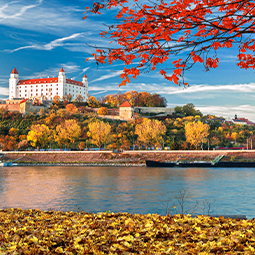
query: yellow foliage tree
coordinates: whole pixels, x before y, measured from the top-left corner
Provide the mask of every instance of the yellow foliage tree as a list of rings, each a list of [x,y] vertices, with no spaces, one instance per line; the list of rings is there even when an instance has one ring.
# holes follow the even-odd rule
[[[54,135],[54,138],[56,142],[60,145],[60,149],[61,149],[61,145],[62,143],[68,146],[68,151],[70,143],[74,143],[80,136],[81,132],[81,128],[80,127],[77,123],[76,120],[70,119],[72,120],[65,120],[65,122],[61,124],[56,127],[56,131]]]
[[[105,107],[100,107],[98,111],[96,112],[100,115],[108,115],[109,113],[108,114],[108,109]]]
[[[139,135],[138,136],[138,140],[145,144],[150,146],[151,148],[153,144],[155,146],[163,142],[163,137],[161,136],[165,135],[166,131],[166,127],[161,121],[152,119],[144,119],[142,123],[141,124],[137,124],[135,128],[135,134]]]
[[[200,121],[196,122],[190,122],[185,124],[185,134],[187,142],[189,142],[196,147],[196,151],[198,146],[202,141],[202,139],[207,137],[209,134],[209,130],[210,128],[208,124],[205,124]]]
[[[94,96],[90,96],[87,101],[87,102],[89,106],[94,108],[98,107],[99,103],[95,97]]]
[[[59,104],[60,100],[60,97],[57,95],[56,94],[53,98],[53,103],[55,104]]]
[[[49,129],[46,125],[42,124],[43,125],[38,124],[36,125],[32,125],[30,130],[27,136],[27,140],[30,141],[30,142],[33,147],[37,147],[38,145],[38,149],[41,145],[41,147],[45,147],[45,146],[49,140],[50,133],[51,133]]]
[[[77,113],[78,109],[77,108],[74,104],[67,104],[66,106],[66,110],[72,114],[73,114]]]
[[[110,127],[109,123],[105,123],[102,121],[94,121],[96,122],[91,122],[88,126],[89,129],[88,136],[91,137],[91,141],[92,143],[97,145],[101,151],[101,146],[109,140],[109,136],[111,129],[111,125]]]

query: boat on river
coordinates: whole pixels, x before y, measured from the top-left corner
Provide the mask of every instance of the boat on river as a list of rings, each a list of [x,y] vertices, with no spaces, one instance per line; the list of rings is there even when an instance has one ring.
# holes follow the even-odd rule
[[[212,161],[179,161],[180,157],[175,161],[162,161],[150,160],[146,160],[146,166],[149,167],[198,167],[225,167],[254,167],[255,169],[255,162],[251,161],[243,162],[245,161],[221,161],[221,160],[224,156],[225,155],[221,155],[217,157]]]
[[[160,161],[146,160],[146,166],[149,167],[204,167],[202,168],[207,167],[254,167],[255,169],[255,162],[227,161],[221,161],[216,163],[210,162],[201,161],[185,162],[174,162]]]

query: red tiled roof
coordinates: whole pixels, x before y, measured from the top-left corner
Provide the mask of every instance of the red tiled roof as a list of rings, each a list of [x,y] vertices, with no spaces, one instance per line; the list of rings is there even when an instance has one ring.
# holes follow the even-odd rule
[[[20,104],[25,102],[29,99],[25,99],[21,101]]]
[[[60,70],[60,72],[65,72],[63,68],[63,66]]]
[[[126,101],[121,105],[118,107],[133,107],[128,103],[130,102]]]
[[[20,80],[18,84],[19,85],[31,84],[46,83],[54,83],[58,82],[58,78],[56,77],[52,77],[54,78],[46,78],[34,79]]]
[[[52,83],[57,83],[58,81],[58,77],[54,77],[52,78],[46,78],[34,79],[20,80],[18,84],[18,85],[35,84]],[[81,86],[83,86],[83,83],[81,82],[69,79],[66,79],[66,82],[70,84]]]
[[[10,73],[14,74],[18,74],[18,73],[15,67],[14,67],[13,71]]]
[[[66,79],[66,83],[72,84],[76,85],[83,86],[83,83],[81,82],[69,79]]]
[[[84,74],[83,78],[87,78],[86,74]]]
[[[236,118],[238,119],[233,119],[234,122],[247,122],[248,120],[249,119],[241,118]]]

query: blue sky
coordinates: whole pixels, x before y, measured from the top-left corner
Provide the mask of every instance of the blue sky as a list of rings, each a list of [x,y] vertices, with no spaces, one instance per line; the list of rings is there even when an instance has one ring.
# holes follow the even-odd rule
[[[104,24],[111,24],[112,11],[103,11],[101,16],[90,14],[86,20],[82,20],[86,6],[92,6],[93,1],[83,0],[63,1],[49,0],[30,0],[14,1],[0,0],[0,99],[8,99],[9,74],[15,66],[21,79],[57,76],[61,66],[65,71],[67,77],[81,81],[85,72],[89,83],[89,94],[98,97],[102,95],[117,93],[119,91],[124,92],[132,90],[153,92],[158,93],[166,98],[170,107],[192,103],[205,114],[212,114],[225,117],[232,117],[236,114],[240,117],[246,117],[255,122],[255,75],[253,70],[241,70],[236,66],[237,61],[235,48],[224,51],[220,51],[218,55],[220,59],[219,68],[206,72],[200,63],[185,73],[185,80],[190,84],[189,88],[185,89],[165,80],[158,72],[143,73],[135,80],[131,80],[130,84],[119,88],[121,69],[124,65],[118,62],[113,65],[97,66],[95,62],[91,59],[85,63],[85,59],[95,50],[87,45],[107,46],[109,42],[99,36],[99,32],[106,29]]]

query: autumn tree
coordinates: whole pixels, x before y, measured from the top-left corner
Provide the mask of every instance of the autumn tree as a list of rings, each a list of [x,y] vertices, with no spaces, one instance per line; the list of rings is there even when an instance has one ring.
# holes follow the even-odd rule
[[[73,104],[67,104],[65,108],[66,108],[66,109],[69,113],[74,114],[78,112],[78,111],[77,107]]]
[[[33,147],[37,147],[39,150],[39,147],[45,147],[45,146],[48,142],[50,134],[50,130],[49,129],[46,125],[42,124],[38,124],[36,125],[32,125],[30,130],[27,136],[27,140],[30,141],[30,142]]]
[[[189,122],[185,124],[185,133],[187,142],[189,142],[196,147],[196,151],[198,146],[203,140],[203,138],[206,138],[209,134],[209,130],[210,128],[208,124],[202,123],[201,121],[195,122],[195,121],[193,122]]]
[[[97,121],[89,123],[88,128],[89,128],[88,135],[91,139],[91,141],[92,143],[97,145],[101,151],[101,149],[102,145],[107,142],[109,141],[109,135],[111,131],[111,125],[110,127],[109,123],[105,123],[102,121],[97,120]]]
[[[87,100],[88,105],[91,107],[95,108],[99,106],[99,102],[97,100],[94,96],[90,96]]]
[[[70,94],[66,94],[65,96],[64,94],[63,100],[68,102],[71,103],[73,98],[74,97]]]
[[[152,119],[143,119],[142,123],[136,125],[135,130],[135,134],[138,135],[138,140],[147,145],[151,147],[154,146],[161,144],[163,141],[163,136],[165,135],[166,131],[166,127],[161,121]]]
[[[57,95],[56,94],[53,98],[53,103],[55,104],[59,104],[60,102],[60,97]]]
[[[117,47],[101,48],[96,50],[95,59],[98,63],[105,63],[107,59],[110,64],[116,61],[122,61],[125,65],[121,77],[123,80],[120,86],[130,82],[129,77],[135,78],[143,71],[154,70],[163,63],[169,60],[174,72],[169,72],[165,69],[161,69],[159,72],[163,77],[177,84],[182,84],[187,85],[182,78],[186,69],[190,69],[195,63],[202,63],[206,71],[218,67],[219,60],[217,53],[220,49],[233,47],[236,52],[238,64],[239,68],[255,68],[255,42],[254,38],[255,18],[255,5],[254,1],[241,0],[237,1],[233,0],[216,0],[212,1],[196,0],[185,1],[181,0],[168,1],[164,0],[156,1],[142,1],[134,0],[133,5],[127,0],[100,0],[95,3],[91,11],[100,15],[100,9],[106,8],[115,10],[118,6],[116,18],[117,22],[113,20],[113,24],[109,24],[108,30],[101,33],[102,37],[109,38],[116,43]],[[138,64],[133,63],[134,59]]]
[[[11,136],[7,135],[6,136],[2,135],[1,137],[0,135],[0,146],[3,151],[12,151],[17,147],[17,143],[15,138]]]
[[[79,138],[81,133],[81,129],[76,120],[71,119],[69,120],[65,120],[65,122],[61,124],[56,127],[56,131],[54,134],[54,138],[56,142],[60,145],[60,149],[61,149],[61,145],[62,143],[68,146],[68,151],[69,149],[70,143],[72,144],[76,143],[74,142]]]
[[[81,150],[84,150],[85,146],[85,142],[81,142],[78,144],[78,148]]]
[[[100,115],[108,115],[109,113],[108,114],[108,109],[105,107],[100,107],[98,111],[96,112]]]
[[[79,104],[82,102],[83,102],[84,98],[81,94],[78,94],[74,100],[76,102]]]

